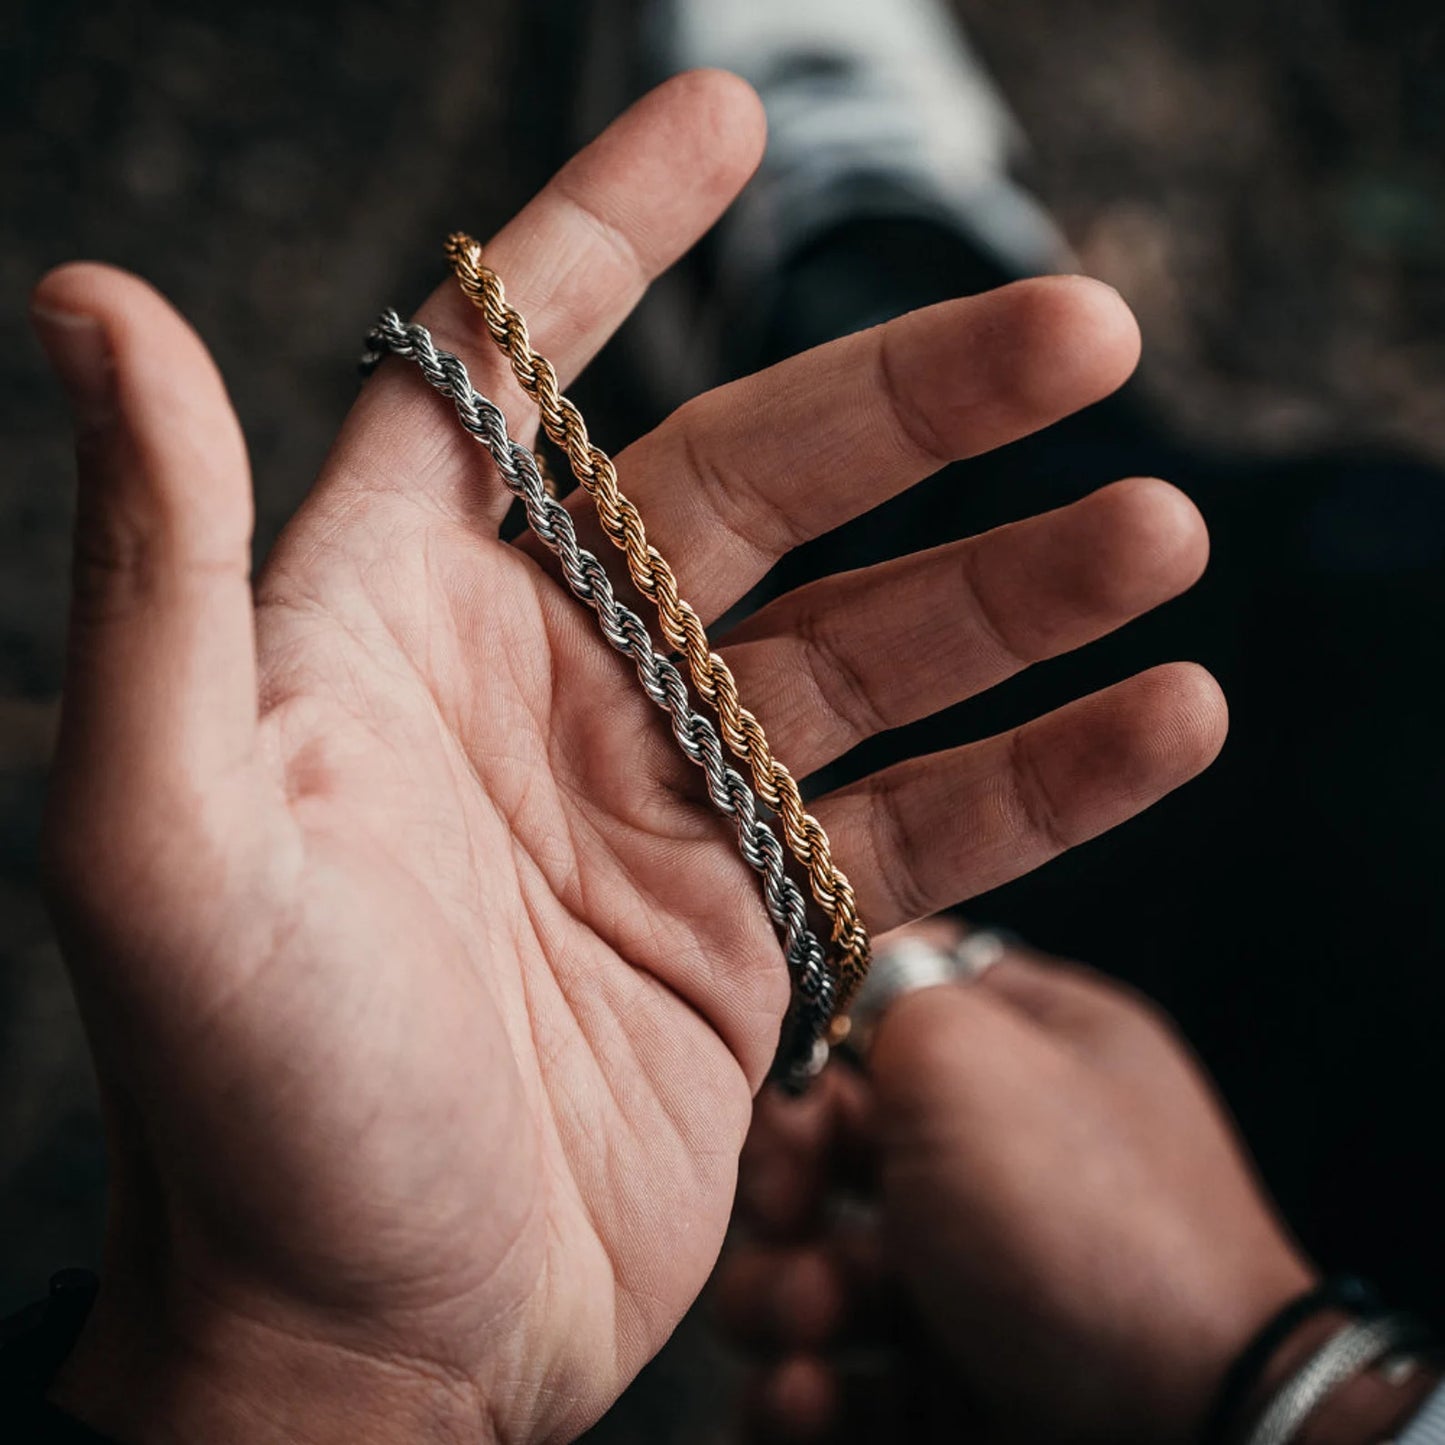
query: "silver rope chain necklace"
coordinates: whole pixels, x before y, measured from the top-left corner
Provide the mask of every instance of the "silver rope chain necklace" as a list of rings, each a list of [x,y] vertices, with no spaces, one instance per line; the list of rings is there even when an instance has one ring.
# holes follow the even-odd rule
[[[824,949],[807,921],[807,902],[785,871],[785,851],[772,829],[758,815],[758,801],[748,781],[726,762],[721,740],[711,721],[692,709],[686,682],[676,666],[654,647],[645,622],[617,598],[600,559],[579,544],[569,512],[548,493],[532,450],[510,438],[505,415],[474,387],[462,359],[437,348],[425,326],[405,323],[394,310],[387,310],[368,336],[361,366],[368,373],[388,354],[416,362],[429,384],[452,400],[463,428],[486,448],[507,489],[522,502],[530,530],[559,560],[567,588],[594,613],[606,642],[633,662],[644,693],[669,716],[673,736],[684,755],[702,770],[712,805],[734,823],[741,855],[760,877],[765,908],[780,932],[795,995],[774,1072],[779,1081],[799,1089],[817,1071],[827,1053],[822,1040],[833,1011],[834,979],[824,963]]]

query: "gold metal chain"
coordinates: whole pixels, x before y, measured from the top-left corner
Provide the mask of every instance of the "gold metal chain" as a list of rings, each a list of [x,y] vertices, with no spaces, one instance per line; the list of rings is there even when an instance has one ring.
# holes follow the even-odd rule
[[[699,615],[680,594],[674,572],[649,541],[638,508],[621,492],[614,461],[591,441],[580,411],[561,391],[553,365],[532,350],[525,320],[507,301],[501,279],[483,263],[481,244],[463,233],[454,233],[447,239],[446,256],[465,294],[481,311],[492,340],[506,354],[519,385],[537,405],[545,434],[565,453],[577,481],[594,501],[603,530],[624,555],[635,586],[657,609],[661,630],[668,644],[682,653],[700,697],[716,712],[724,739],[733,753],[748,764],[757,793],[779,814],[788,848],[807,871],[813,896],[831,920],[839,977],[834,1039],[846,1031],[846,1009],[867,971],[872,945],[858,912],[852,887],[833,859],[827,833],[805,808],[795,778],[773,755],[759,721],[740,701],[736,681],[726,663],[712,650]]]

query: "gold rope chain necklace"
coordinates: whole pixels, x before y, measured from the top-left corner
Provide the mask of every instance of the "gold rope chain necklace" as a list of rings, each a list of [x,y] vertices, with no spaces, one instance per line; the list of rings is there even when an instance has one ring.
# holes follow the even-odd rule
[[[492,340],[506,354],[517,382],[539,409],[542,426],[549,439],[565,453],[577,482],[594,502],[604,532],[625,555],[630,576],[641,594],[656,606],[663,635],[670,646],[682,653],[699,696],[717,714],[723,736],[732,753],[748,765],[757,793],[779,816],[788,848],[806,870],[813,895],[831,921],[840,980],[832,1038],[837,1043],[846,1032],[846,1010],[866,974],[871,956],[871,942],[858,913],[853,888],[833,859],[827,833],[805,808],[795,778],[773,755],[760,722],[740,701],[736,681],[726,663],[712,650],[698,613],[680,594],[675,575],[663,556],[649,543],[639,509],[621,492],[614,461],[591,441],[579,409],[562,393],[552,364],[532,350],[525,320],[507,301],[500,277],[483,263],[481,244],[460,231],[447,238],[446,256],[465,296],[481,311]]]

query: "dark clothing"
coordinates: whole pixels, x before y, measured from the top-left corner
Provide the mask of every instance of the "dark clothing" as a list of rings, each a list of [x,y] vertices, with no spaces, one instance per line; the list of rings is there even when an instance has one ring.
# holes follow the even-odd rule
[[[1181,486],[1203,511],[1214,541],[1210,571],[1192,594],[1081,653],[1042,665],[982,698],[861,748],[826,780],[840,782],[901,756],[982,737],[1160,661],[1197,659],[1218,677],[1231,703],[1232,733],[1221,760],[1202,778],[1141,818],[965,908],[970,917],[1013,927],[1039,946],[1101,966],[1144,988],[1172,1011],[1218,1078],[1287,1216],[1325,1268],[1355,1268],[1379,1280],[1390,1299],[1429,1314],[1445,1296],[1445,1154],[1439,1143],[1445,1003],[1445,763],[1440,755],[1441,631],[1445,616],[1445,474],[1403,456],[1327,456],[1285,462],[1202,455],[1170,441],[1135,387],[1027,441],[954,468],[787,560],[776,586],[963,536],[1064,503],[1120,476],[1159,475]],[[959,239],[928,223],[858,221],[815,244],[790,267],[766,328],[764,355],[734,358],[740,372],[887,317],[1004,280]]]

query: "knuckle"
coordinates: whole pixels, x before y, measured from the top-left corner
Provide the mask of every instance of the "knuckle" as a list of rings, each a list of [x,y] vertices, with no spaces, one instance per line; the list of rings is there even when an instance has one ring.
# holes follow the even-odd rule
[[[650,257],[645,257],[631,232],[603,213],[585,189],[574,184],[570,175],[565,171],[553,181],[556,193],[568,207],[574,217],[592,236],[632,285],[640,286],[650,279],[655,269]],[[604,293],[606,288],[595,287],[595,257],[588,256],[588,265],[579,265],[578,271],[591,273],[591,289]]]
[[[909,450],[935,469],[947,465],[954,459],[935,423],[917,403],[909,388],[900,381],[894,348],[897,344],[897,332],[892,326],[885,325],[878,328],[875,360],[879,389],[884,397],[901,443]]]
[[[959,554],[966,594],[972,603],[974,618],[984,639],[1011,670],[1020,670],[1031,665],[1038,659],[1034,650],[1018,641],[1014,625],[997,605],[981,565],[981,554],[978,544],[970,542],[963,546]]]
[[[1132,1030],[1171,1040],[1181,1037],[1178,1024],[1171,1012],[1161,1003],[1133,985],[1118,982],[1114,988],[1114,998],[1121,1021]]]
[[[117,499],[105,506],[85,508],[77,518],[73,536],[71,592],[72,621],[87,630],[126,620],[189,587],[206,587],[216,581],[246,581],[249,575],[249,541],[246,532],[238,530],[233,544],[228,536],[211,538],[190,519],[164,518]]]
[[[158,545],[155,528],[118,506],[104,509],[85,509],[77,519],[72,548],[72,607],[75,620],[84,623],[104,622],[127,616],[144,605],[152,590],[157,572]]]
[[[879,781],[869,786],[870,838],[875,858],[875,874],[885,890],[892,915],[891,927],[930,915],[936,909],[924,870],[926,852],[920,845],[907,817],[900,789],[887,781]]]
[[[717,524],[761,559],[769,562],[780,553],[792,550],[810,539],[811,533],[805,523],[764,486],[754,481],[745,467],[725,467],[703,449],[684,411],[678,418],[684,469],[699,489],[707,496]]]
[[[1061,975],[1088,1005],[1090,1011],[1107,1031],[1115,1036],[1157,1040],[1171,1040],[1180,1036],[1176,1021],[1163,1005],[1135,985],[1082,963],[1066,962],[1058,965]]]
[[[1051,856],[1067,851],[1073,844],[1044,780],[1043,771],[1035,755],[1028,728],[1019,728],[1014,732],[1009,748],[1006,771],[1014,809],[1027,833],[1041,840]]]
[[[877,692],[865,672],[857,663],[850,647],[830,636],[825,613],[809,610],[801,616],[796,633],[801,649],[805,669],[826,713],[838,719],[851,738],[863,738],[885,730],[892,725],[883,699],[887,694]]]

